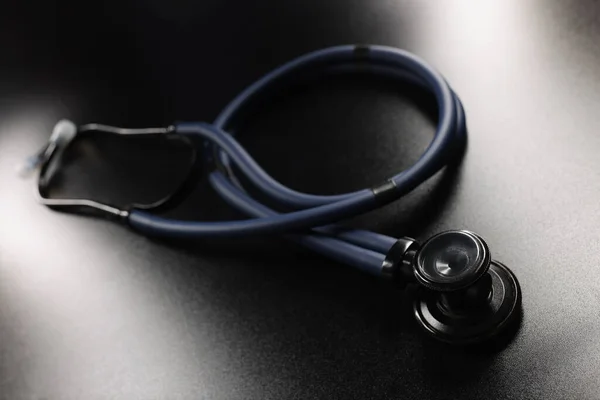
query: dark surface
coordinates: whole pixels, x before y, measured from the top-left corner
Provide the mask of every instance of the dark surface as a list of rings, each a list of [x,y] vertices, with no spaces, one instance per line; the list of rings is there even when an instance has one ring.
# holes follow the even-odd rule
[[[0,22],[0,399],[208,398],[237,399],[324,398],[559,398],[599,398],[600,264],[600,4],[592,1],[341,1],[306,2],[151,1],[3,5]],[[400,47],[419,54],[443,72],[466,106],[470,144],[460,171],[447,178],[436,177],[403,200],[352,222],[356,225],[399,236],[409,233],[422,239],[444,229],[471,229],[486,238],[493,255],[514,270],[522,286],[524,316],[520,331],[509,347],[497,353],[467,352],[429,341],[419,332],[411,313],[409,294],[275,239],[173,243],[151,240],[110,221],[56,213],[37,205],[32,196],[33,183],[17,179],[13,167],[43,144],[58,118],[136,126],[168,124],[174,120],[211,120],[238,91],[275,66],[307,51],[342,43],[375,43]],[[279,180],[303,191],[330,193],[365,187],[412,163],[432,136],[431,105],[426,97],[410,101],[399,87],[369,79],[349,78],[322,82],[290,92],[251,120],[239,136],[259,162]],[[74,145],[54,195],[87,194],[123,202],[156,198],[174,184],[188,154],[153,142],[83,140]],[[202,184],[175,215],[192,219],[240,218]]]

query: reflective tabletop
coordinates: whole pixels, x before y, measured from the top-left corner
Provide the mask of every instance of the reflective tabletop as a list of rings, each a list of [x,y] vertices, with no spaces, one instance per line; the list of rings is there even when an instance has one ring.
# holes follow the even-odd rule
[[[164,1],[110,1],[106,2],[11,4],[0,15],[0,374],[0,399],[285,399],[292,398],[531,399],[598,398],[600,342],[596,329],[600,327],[600,3],[592,1],[348,1],[306,2]],[[464,103],[470,136],[463,163],[439,174],[405,198],[347,223],[391,235],[425,239],[442,230],[469,229],[486,239],[493,257],[514,271],[522,288],[523,320],[513,340],[498,351],[471,351],[434,342],[423,335],[412,316],[412,293],[330,261],[276,237],[181,242],[146,238],[111,220],[55,212],[35,203],[33,180],[19,179],[14,168],[43,145],[59,118],[131,127],[164,126],[176,121],[211,121],[235,94],[273,68],[308,51],[344,43],[373,43],[403,48],[424,58],[445,76]],[[435,105],[428,96],[403,86],[364,76],[346,76],[320,80],[288,90],[247,120],[237,137],[273,177],[295,189],[315,193],[337,193],[369,186],[412,164],[431,140],[435,124]],[[155,199],[170,190],[186,166],[187,149],[160,140],[89,137],[74,142],[52,192],[56,196],[89,196],[121,204]],[[192,196],[171,215],[192,220],[216,220],[244,218],[221,202],[203,178]]]

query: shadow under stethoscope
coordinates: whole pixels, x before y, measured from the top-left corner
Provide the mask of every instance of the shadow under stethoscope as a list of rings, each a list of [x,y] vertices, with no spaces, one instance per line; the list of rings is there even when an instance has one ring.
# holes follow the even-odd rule
[[[434,387],[457,387],[466,386],[479,381],[488,374],[495,364],[498,354],[506,350],[514,341],[522,324],[523,314],[521,310],[518,317],[509,322],[508,326],[504,328],[500,334],[484,342],[470,345],[452,345],[441,342],[427,335],[413,320],[411,324],[415,329],[416,337],[416,344],[419,348],[420,360],[420,368],[423,373],[421,379],[425,380],[427,385]],[[522,311],[522,304],[518,306]],[[414,297],[408,294],[409,297]]]

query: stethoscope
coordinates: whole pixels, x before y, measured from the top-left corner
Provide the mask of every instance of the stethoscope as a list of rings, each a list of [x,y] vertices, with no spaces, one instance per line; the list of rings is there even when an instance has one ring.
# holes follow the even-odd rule
[[[39,169],[38,192],[40,202],[52,208],[68,211],[86,210],[116,217],[137,231],[151,236],[186,239],[210,237],[228,238],[246,235],[279,234],[336,261],[393,281],[399,285],[417,284],[413,310],[417,323],[434,338],[453,344],[470,344],[496,338],[519,318],[521,294],[517,279],[507,266],[492,260],[486,241],[472,231],[456,230],[439,233],[421,244],[410,238],[397,239],[369,231],[344,228],[334,225],[336,221],[370,211],[398,199],[408,193],[449,163],[460,157],[466,140],[465,116],[461,102],[440,74],[415,55],[399,49],[380,46],[348,45],[324,49],[304,55],[274,70],[248,87],[223,110],[214,123],[180,123],[164,128],[126,129],[96,124],[77,126],[65,119],[56,125],[49,141],[37,154],[28,160],[27,170]],[[245,116],[273,94],[294,84],[327,74],[336,74],[363,71],[420,86],[432,92],[439,106],[438,125],[432,142],[414,165],[402,172],[370,188],[344,194],[326,196],[302,193],[286,187],[267,174],[232,136]],[[52,176],[58,168],[61,155],[77,135],[85,132],[99,132],[120,135],[157,135],[180,139],[189,143],[194,152],[187,177],[174,193],[153,204],[134,204],[125,209],[87,199],[53,199],[48,197],[48,187]],[[253,218],[245,220],[216,222],[183,221],[158,216],[161,212],[175,207],[190,191],[197,180],[199,167],[211,165],[210,184],[226,202]],[[267,199],[278,206],[279,211],[273,210],[250,196],[237,178],[233,166]],[[205,145],[198,148],[192,145],[191,138],[201,138]]]

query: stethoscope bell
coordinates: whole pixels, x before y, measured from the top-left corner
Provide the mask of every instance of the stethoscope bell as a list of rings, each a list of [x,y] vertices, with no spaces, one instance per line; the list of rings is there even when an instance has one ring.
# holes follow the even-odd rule
[[[478,343],[495,338],[515,322],[520,312],[520,290],[516,277],[505,265],[491,260],[489,249],[481,237],[469,231],[447,231],[434,236],[418,249],[413,260],[413,270],[415,278],[421,286],[418,291],[414,303],[414,312],[417,322],[424,330],[435,338],[448,343],[464,345]]]

